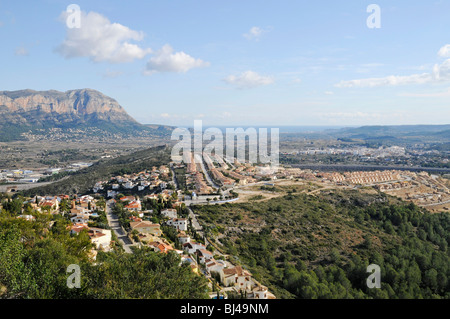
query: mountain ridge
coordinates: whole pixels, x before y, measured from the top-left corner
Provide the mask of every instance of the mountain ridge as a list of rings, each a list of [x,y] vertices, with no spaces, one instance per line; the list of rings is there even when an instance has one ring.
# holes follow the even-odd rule
[[[23,133],[56,128],[67,130],[74,129],[98,129],[106,133],[123,134],[133,134],[137,132],[142,132],[156,135],[165,134],[170,130],[167,126],[160,126],[154,127],[141,124],[131,117],[121,105],[114,99],[96,90],[87,88],[83,89],[70,90],[63,92],[55,90],[39,91],[28,89],[13,91],[0,91],[0,141],[7,141],[23,139]]]

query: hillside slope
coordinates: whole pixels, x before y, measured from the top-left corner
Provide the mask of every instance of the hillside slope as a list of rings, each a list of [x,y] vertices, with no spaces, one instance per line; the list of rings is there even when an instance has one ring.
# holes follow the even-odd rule
[[[301,194],[293,189],[287,195],[269,200],[238,204],[195,206],[194,211],[208,231],[209,237],[228,254],[237,262],[248,268],[253,275],[280,298],[450,298],[450,260],[448,246],[450,242],[450,213],[430,214],[416,206],[374,191],[334,191],[324,190],[314,195]],[[369,275],[366,270],[369,264],[378,264],[381,269],[381,289],[369,289],[365,281]]]

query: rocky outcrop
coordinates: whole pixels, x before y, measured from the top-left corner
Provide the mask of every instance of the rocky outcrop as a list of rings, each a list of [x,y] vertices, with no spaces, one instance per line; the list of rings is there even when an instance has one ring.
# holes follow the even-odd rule
[[[52,90],[48,91],[35,91],[31,90],[9,91],[0,91],[0,124],[46,125],[45,126],[56,124],[69,123],[73,122],[79,124],[84,123],[90,125],[95,125],[95,121],[102,121],[132,125],[139,125],[115,100],[95,90],[85,89],[61,92]]]

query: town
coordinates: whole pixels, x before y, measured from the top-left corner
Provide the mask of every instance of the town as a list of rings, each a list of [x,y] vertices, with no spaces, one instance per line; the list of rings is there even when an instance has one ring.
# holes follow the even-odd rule
[[[448,180],[423,172],[419,173],[393,170],[344,172],[328,172],[298,169],[287,166],[281,167],[275,172],[269,173],[266,166],[248,163],[240,163],[236,158],[232,161],[215,155],[204,155],[202,159],[195,161],[193,153],[188,153],[191,162],[177,164],[172,162],[135,173],[114,176],[106,180],[96,181],[89,193],[80,195],[34,196],[23,201],[19,218],[34,222],[33,212],[62,215],[71,221],[67,230],[73,237],[86,232],[94,246],[89,256],[95,261],[98,251],[107,251],[118,249],[130,253],[145,246],[161,254],[176,253],[180,258],[180,264],[187,264],[194,273],[207,278],[211,298],[225,298],[239,296],[250,299],[272,299],[276,298],[267,288],[256,280],[244,265],[232,263],[228,255],[222,253],[220,247],[206,236],[190,205],[208,205],[245,200],[244,194],[258,185],[263,185],[260,189],[269,189],[281,183],[313,183],[319,189],[372,187],[379,191],[400,197],[430,209],[449,210],[450,196]],[[23,170],[7,174],[31,174]],[[90,164],[79,163],[81,167]],[[10,188],[9,193],[15,190]]]

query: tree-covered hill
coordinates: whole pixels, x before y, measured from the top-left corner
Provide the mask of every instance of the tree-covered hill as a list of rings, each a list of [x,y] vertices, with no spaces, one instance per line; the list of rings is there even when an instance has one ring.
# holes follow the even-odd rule
[[[366,193],[359,191],[334,191],[324,190],[314,196],[291,191],[287,195],[269,200],[249,203],[200,206],[195,206],[194,211],[200,215],[200,220],[206,227],[210,238],[216,237],[216,243],[245,266],[264,284],[280,298],[434,298],[450,298],[450,260],[448,246],[450,242],[450,213],[431,214],[410,203],[406,203],[381,193]],[[366,271],[369,264],[378,264],[381,268],[381,289],[369,289],[365,282],[369,275]]]

